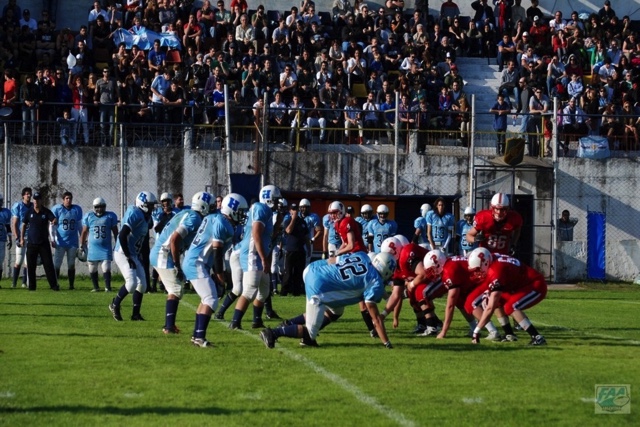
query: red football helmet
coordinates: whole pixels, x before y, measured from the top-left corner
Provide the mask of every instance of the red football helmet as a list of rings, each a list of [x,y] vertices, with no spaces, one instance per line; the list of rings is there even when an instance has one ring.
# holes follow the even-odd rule
[[[510,204],[509,196],[504,193],[496,193],[491,200],[491,207],[493,218],[497,221],[502,221],[506,218],[507,214]]]

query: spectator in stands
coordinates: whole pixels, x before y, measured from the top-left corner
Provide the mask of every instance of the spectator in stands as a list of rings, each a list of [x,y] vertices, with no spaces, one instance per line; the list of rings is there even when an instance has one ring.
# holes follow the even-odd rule
[[[159,11],[156,0],[148,0],[143,14],[143,24],[154,31],[159,31]]]
[[[468,47],[467,54],[472,57],[479,56],[483,55],[483,34],[477,27],[474,21],[470,21],[468,30],[466,34],[468,42]]]
[[[602,84],[606,84],[608,79],[612,77],[615,71],[615,69],[612,64],[612,61],[610,57],[606,57],[603,64],[599,69],[598,74],[599,82]]]
[[[372,143],[375,145],[379,145],[378,133],[379,123],[379,105],[375,103],[373,92],[368,92],[367,98],[362,107],[363,122],[365,142],[366,146]]]
[[[201,52],[202,28],[197,22],[196,14],[191,13],[189,16],[188,21],[183,27],[184,35],[182,40],[184,46],[195,45],[196,51]]]
[[[505,152],[505,141],[507,126],[507,118],[512,106],[507,102],[506,102],[503,94],[499,93],[497,97],[497,101],[489,111],[494,114],[493,130],[497,132],[497,138],[496,153],[502,156]]]
[[[551,98],[556,96],[563,97],[566,93],[566,89],[569,77],[566,72],[564,64],[560,61],[558,55],[554,54],[547,67],[547,75],[546,79],[547,87],[547,92]]]
[[[243,14],[240,18],[240,25],[237,26],[235,30],[235,38],[240,46],[240,50],[244,52],[248,51],[249,46],[257,47],[255,36],[255,30],[253,26],[249,23],[249,20],[246,14]]]
[[[611,18],[616,17],[616,13],[615,12],[611,7],[610,1],[609,0],[605,0],[603,7],[598,11],[598,17],[600,21],[601,24],[605,24],[605,23],[610,21]]]
[[[105,67],[103,70],[102,77],[96,82],[96,91],[94,101],[95,104],[99,104],[101,137],[101,145],[106,146],[108,141],[113,141],[115,126],[115,109],[116,103],[120,103],[120,98],[119,87],[116,80],[111,76],[109,68]],[[108,135],[107,132],[107,123],[108,125]]]
[[[362,145],[363,141],[363,129],[360,110],[358,110],[357,103],[357,99],[354,97],[349,97],[344,111],[345,135],[347,139],[347,144],[351,144],[355,141],[350,130],[352,128],[358,127],[358,144]]]
[[[259,5],[256,12],[251,16],[251,25],[253,26],[256,33],[256,37],[262,39],[268,39],[268,34],[269,30],[268,25],[269,25],[265,10],[263,5]]]
[[[149,70],[153,73],[155,73],[166,67],[166,55],[161,48],[160,43],[160,39],[154,41],[153,48],[149,51],[147,61]]]
[[[571,98],[566,106],[562,110],[562,124],[560,129],[560,133],[563,137],[563,150],[565,157],[568,154],[570,141],[573,139],[578,139],[588,134],[589,129],[588,124],[589,119],[578,103],[575,98]]]
[[[73,75],[69,74],[69,85],[71,88],[73,105],[69,115],[73,121],[69,138],[70,145],[76,145],[76,140],[78,132],[78,125],[81,124],[82,126],[83,141],[85,145],[89,145],[88,105],[90,102],[89,94],[85,86],[81,75]]]
[[[566,21],[563,18],[562,12],[558,10],[554,13],[554,18],[549,21],[549,28],[552,35],[557,33],[561,31],[564,31],[567,25]]]
[[[533,24],[528,31],[532,42],[538,51],[543,52],[549,48],[550,44],[550,33],[549,28],[542,20],[542,18],[535,16],[533,19]]]
[[[623,140],[623,148],[626,150],[636,150],[640,141],[639,136],[638,127],[640,123],[640,120],[635,112],[631,103],[629,100],[624,100],[621,112],[621,121],[624,127]]]
[[[327,139],[326,132],[327,121],[323,110],[324,106],[321,104],[318,96],[314,95],[311,100],[311,106],[306,109],[306,127],[308,131],[305,145],[311,142],[312,133],[314,129],[320,128],[320,133],[319,140],[320,144],[325,144]]]
[[[449,28],[449,41],[454,48],[455,48],[456,56],[461,55],[468,50],[468,42],[467,38],[466,29],[461,26],[460,17],[454,17],[451,25]]]
[[[567,94],[569,97],[577,99],[581,105],[581,101],[584,90],[584,87],[581,79],[577,74],[573,73],[570,77],[571,79],[567,85]]]
[[[533,90],[534,96],[531,97],[529,101],[529,110],[530,116],[527,124],[528,128],[526,132],[530,133],[529,138],[529,153],[538,153],[539,146],[538,141],[537,134],[543,131],[542,117],[551,112],[551,100],[545,95],[541,85]]]
[[[299,95],[298,94],[294,94],[292,101],[288,107],[287,114],[288,120],[290,121],[289,144],[292,148],[298,146],[298,141],[300,133],[300,128],[304,127],[306,123],[305,116],[304,106]],[[304,136],[300,139],[301,143],[299,146],[304,149],[305,140]]]
[[[489,24],[492,30],[495,22],[495,17],[493,9],[487,4],[487,0],[477,0],[471,3],[471,7],[475,12],[473,19],[477,27],[482,28],[485,24]]]
[[[515,45],[509,34],[505,33],[502,38],[502,39],[497,45],[498,50],[497,59],[497,63],[499,67],[499,72],[503,72],[504,64],[512,60],[515,60],[515,54],[516,50]]]
[[[520,74],[519,70],[515,66],[515,60],[510,60],[507,65],[507,67],[502,73],[501,77],[500,86],[498,92],[503,94],[507,100],[510,95],[514,95],[514,99],[517,101],[520,96],[520,88],[518,84],[518,80],[520,79]]]
[[[247,13],[248,9],[248,5],[246,0],[232,0],[230,6],[232,10],[236,7],[238,7],[239,11],[243,14]]]
[[[287,141],[286,136],[286,117],[287,113],[286,106],[282,99],[282,95],[280,92],[276,92],[274,96],[274,101],[269,106],[269,120],[273,135],[271,139],[272,143],[279,143],[286,144]]]
[[[25,81],[20,88],[20,100],[22,104],[22,133],[23,143],[33,143],[35,136],[36,122],[37,116],[36,114],[38,106],[36,87],[34,83],[34,77],[33,73],[28,73],[26,76]]]

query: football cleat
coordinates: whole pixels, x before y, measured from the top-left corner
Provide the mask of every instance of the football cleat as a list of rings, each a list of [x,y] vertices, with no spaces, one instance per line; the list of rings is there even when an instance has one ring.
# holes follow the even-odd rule
[[[519,340],[515,334],[508,334],[503,337],[502,342],[515,342]]]
[[[533,336],[529,344],[531,346],[539,346],[546,345],[547,343],[545,338],[541,335],[536,335],[534,338]]]
[[[299,345],[302,347],[319,347],[319,346],[316,340],[307,339],[303,337],[304,338],[301,338]]]
[[[376,330],[377,329],[373,329],[369,331],[371,339],[372,338],[379,338],[379,336]]]
[[[269,328],[265,328],[260,334],[260,338],[262,339],[265,344],[267,348],[274,348],[276,340],[273,330]]]
[[[439,328],[435,327],[427,326],[423,333],[419,335],[422,336],[437,336],[440,330]]]
[[[110,305],[109,303],[109,309],[113,316],[114,320],[119,321],[123,321],[123,319],[120,312],[120,306],[117,306],[113,304],[113,301]]]
[[[98,288],[94,288],[89,292],[93,293],[100,292],[100,289]]]
[[[252,329],[256,329],[265,328],[265,326],[262,320],[263,319],[260,319],[257,321],[252,322]]]
[[[213,317],[215,320],[219,320],[220,321],[224,320],[224,314],[220,312],[216,313],[215,313]]]
[[[110,288],[105,288],[105,292],[112,292],[112,289]]]
[[[282,318],[276,313],[278,312],[273,311],[266,314],[266,318],[270,320],[279,320]]]
[[[139,314],[134,314],[131,316],[131,320],[134,321],[145,321],[145,320],[142,315],[138,313]]]
[[[201,338],[193,338],[191,341],[194,346],[202,348],[212,348],[213,344],[205,339]]]
[[[423,333],[426,329],[427,328],[426,325],[418,324],[415,328],[413,332],[414,334],[418,334],[419,335]]]
[[[228,326],[228,329],[233,330],[242,330],[242,328],[241,324],[233,321],[231,321]]]
[[[180,331],[178,327],[174,325],[173,326],[169,328],[165,327],[162,330],[164,334],[176,334],[180,333]]]
[[[496,330],[496,331],[491,332],[487,335],[486,339],[489,341],[499,342],[503,342],[504,340],[502,335]]]

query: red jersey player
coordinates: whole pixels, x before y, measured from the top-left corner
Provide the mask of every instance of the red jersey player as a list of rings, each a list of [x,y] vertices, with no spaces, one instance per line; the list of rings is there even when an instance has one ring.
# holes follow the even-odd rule
[[[456,306],[460,310],[469,324],[472,333],[476,325],[474,317],[480,318],[483,310],[479,307],[475,310],[466,311],[465,306],[468,299],[475,289],[483,284],[492,259],[491,253],[485,248],[476,248],[466,257],[457,256],[448,259],[444,267],[442,275],[442,282],[447,291],[447,301],[444,320],[441,332],[438,334],[438,338],[445,338],[451,324]],[[487,340],[503,340],[493,323],[489,321],[486,326],[489,333]]]
[[[518,259],[504,255],[499,255],[489,267],[485,282],[479,289],[488,293],[488,299],[481,318],[474,332],[473,343],[479,343],[479,337],[478,332],[491,317],[494,311],[502,307],[504,313],[503,318],[499,318],[501,325],[507,324],[510,330],[508,316],[512,316],[531,337],[530,345],[546,345],[546,340],[535,328],[522,310],[529,308],[537,304],[545,298],[547,291],[547,285],[543,276],[534,269],[521,263]]]
[[[517,243],[519,238],[523,220],[520,214],[509,209],[509,196],[503,193],[497,193],[492,197],[490,209],[481,211],[477,213],[474,219],[473,227],[467,232],[466,238],[469,243],[478,243],[480,247],[488,248],[493,253],[508,254],[513,253],[513,249]]]
[[[342,241],[342,245],[338,249],[335,254],[337,256],[342,254],[358,252],[368,252],[363,240],[360,226],[358,224],[353,217],[345,216],[345,205],[338,201],[334,201],[329,205],[328,212],[335,225],[335,229]]]

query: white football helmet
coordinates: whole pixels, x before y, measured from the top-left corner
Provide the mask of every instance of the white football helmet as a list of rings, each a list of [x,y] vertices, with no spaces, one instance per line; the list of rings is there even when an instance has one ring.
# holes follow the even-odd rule
[[[407,245],[410,243],[408,239],[403,235],[399,234],[398,234],[394,236],[402,245],[403,246]]]
[[[432,210],[432,208],[430,204],[426,203],[420,207],[420,212],[422,217],[426,217],[427,213]]]
[[[382,204],[377,207],[376,212],[379,220],[386,221],[387,218],[389,214],[389,209],[386,205]]]
[[[135,202],[136,206],[144,212],[147,213],[151,212],[156,204],[157,204],[157,200],[156,196],[152,193],[147,191],[142,191],[136,196],[136,200]]]
[[[279,208],[282,213],[287,214],[288,210],[288,203],[286,199],[285,198],[281,198],[279,202]]]
[[[167,202],[169,206],[173,207],[173,197],[170,193],[166,192],[165,192],[161,194],[160,199],[161,204],[165,205],[163,204],[166,202]]]
[[[363,218],[367,220],[370,220],[373,214],[373,210],[372,206],[368,204],[365,204],[361,206],[360,213]]]
[[[510,206],[510,200],[508,195],[504,193],[496,193],[491,200],[491,207],[493,218],[497,221],[501,221],[505,219],[507,215],[507,212]]]
[[[99,197],[94,199],[92,204],[94,211],[94,212],[97,216],[101,216],[105,213],[106,209],[106,200],[101,197]]]
[[[345,215],[345,207],[343,203],[339,201],[334,201],[329,205],[328,209],[328,213],[330,216],[331,220],[335,222],[336,221],[341,220]]]
[[[244,225],[247,218],[248,204],[246,200],[242,195],[235,193],[231,193],[223,198],[221,205],[220,212],[224,215],[228,216],[234,223]]]
[[[79,247],[76,252],[77,259],[82,262],[86,262],[87,260],[87,253],[84,247]]]
[[[382,242],[381,246],[380,251],[391,254],[397,261],[399,258],[402,247],[402,243],[395,237],[392,236],[387,238]]]
[[[206,192],[198,192],[192,197],[191,204],[191,209],[199,213],[204,216],[208,214],[210,210],[210,205],[215,203],[215,199],[210,193]]]
[[[490,266],[493,261],[492,255],[488,249],[484,248],[477,248],[469,253],[468,258],[468,270],[472,275],[472,280],[481,280],[485,278],[488,270]]]
[[[309,200],[305,198],[301,199],[298,206],[299,206],[300,213],[302,216],[306,216],[309,212],[310,210],[311,204]]]
[[[432,274],[434,279],[435,278],[439,277],[442,273],[444,265],[447,260],[445,253],[438,249],[427,252],[423,260],[423,265],[424,269]]]
[[[383,252],[379,252],[375,257],[372,262],[373,265],[380,274],[383,280],[386,281],[390,279],[396,269],[397,265],[397,261],[391,254]]]
[[[271,208],[277,208],[279,200],[282,198],[279,188],[273,185],[265,185],[260,191],[259,199],[260,203],[263,203],[267,205]]]
[[[475,215],[476,213],[475,209],[473,207],[469,206],[467,206],[464,210],[464,215]]]

